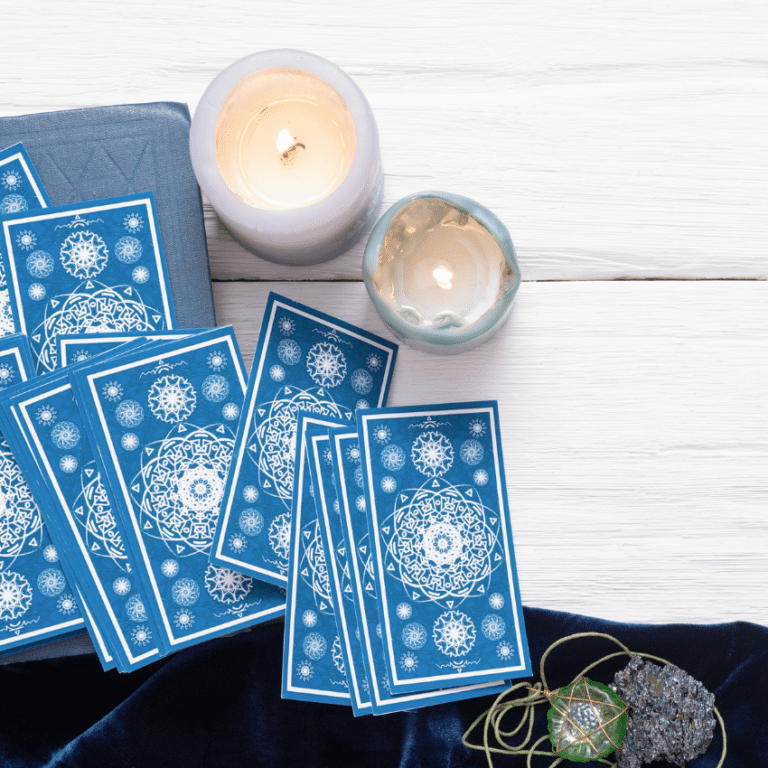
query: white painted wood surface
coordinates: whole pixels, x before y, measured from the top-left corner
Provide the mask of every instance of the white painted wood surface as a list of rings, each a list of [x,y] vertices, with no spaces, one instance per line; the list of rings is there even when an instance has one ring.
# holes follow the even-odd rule
[[[489,344],[457,358],[439,358],[403,347],[391,395],[392,404],[477,398],[499,399],[522,596],[526,604],[631,621],[768,621],[768,286],[763,280],[768,272],[768,4],[747,1],[611,2],[370,2],[136,1],[125,3],[46,1],[2,4],[0,115],[157,100],[186,101],[192,110],[213,75],[237,58],[259,49],[293,46],[326,56],[347,70],[366,92],[378,120],[386,178],[385,206],[416,190],[442,189],[472,196],[495,210],[511,230],[525,279],[572,282],[523,282],[507,329]],[[267,293],[272,289],[387,335],[359,280],[362,245],[326,265],[299,270],[268,264],[237,247],[207,208],[207,227],[219,322],[235,324],[246,358],[252,354]],[[744,278],[748,280],[671,282],[675,278]],[[661,281],[615,281],[649,276]]]

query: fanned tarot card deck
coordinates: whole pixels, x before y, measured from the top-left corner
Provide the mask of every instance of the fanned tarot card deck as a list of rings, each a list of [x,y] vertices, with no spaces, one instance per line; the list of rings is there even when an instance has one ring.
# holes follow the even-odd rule
[[[407,710],[501,692],[509,686],[504,679],[473,685],[471,681],[459,681],[456,686],[438,690],[400,694],[393,694],[390,685],[378,607],[377,591],[374,579],[374,551],[368,529],[365,498],[363,494],[363,463],[357,431],[333,429],[330,433],[335,480],[339,504],[340,523],[343,545],[336,543],[335,550],[340,572],[348,571],[354,610],[349,610],[344,602],[336,615],[346,626],[340,629],[341,635],[348,638],[351,655],[362,654],[362,667],[365,671],[363,689],[369,696],[373,714],[383,714]],[[408,656],[399,660],[406,668],[418,667],[418,659]],[[338,542],[338,534],[333,533],[337,525],[331,525],[326,529],[330,535],[329,541]],[[347,595],[347,586],[343,581],[335,587]],[[361,666],[359,659],[354,665],[359,677]]]
[[[53,638],[82,631],[85,625],[79,609],[80,596],[73,591],[62,567],[63,554],[57,551],[45,526],[35,497],[5,439],[0,436],[0,656]],[[0,390],[4,391],[10,386],[35,376],[26,336],[12,335],[0,339]],[[18,436],[3,422],[3,431],[9,438]]]
[[[51,202],[23,145],[16,144],[0,152],[0,217],[49,207]],[[0,264],[0,336],[14,333],[14,324],[4,268]],[[19,246],[29,246],[28,250],[34,250],[31,233],[19,233]],[[3,253],[4,245],[0,238],[0,253]]]
[[[294,475],[294,462],[297,415],[300,410],[353,422],[355,410],[385,405],[398,347],[391,342],[305,306],[270,293],[255,354],[242,419],[235,444],[232,472],[227,482],[222,510],[210,561],[282,586],[287,583],[289,534]],[[232,547],[233,538],[246,531],[251,531],[246,548]]]
[[[519,677],[531,673],[518,586],[502,458],[497,404],[493,401],[371,410],[358,415],[358,430],[363,458],[363,477],[375,584],[390,687],[394,692],[406,693],[468,683]]]
[[[16,389],[2,403],[3,410],[15,413],[26,440],[20,447],[33,471],[37,468],[37,482],[49,491],[44,513],[59,550],[65,552],[72,571],[120,671],[131,671],[157,659],[167,651],[153,619],[145,607],[148,603],[146,591],[136,573],[135,558],[126,544],[125,525],[118,514],[111,489],[102,479],[87,433],[85,421],[77,406],[69,377],[67,371],[50,373]]]
[[[136,573],[148,595],[148,605],[168,647],[174,650],[282,615],[286,605],[283,591],[226,568],[207,562],[233,451],[235,425],[241,411],[245,389],[245,371],[232,328],[222,328],[201,333],[178,341],[155,343],[98,364],[94,362],[70,374],[81,410],[89,416],[89,431],[97,451],[97,465],[114,490],[116,505],[125,522],[125,536],[135,558]],[[232,544],[242,548],[247,536],[240,530]]]
[[[316,507],[323,504],[319,489],[312,479],[311,467],[314,436],[325,434],[326,440],[328,427],[344,426],[345,421],[314,416],[300,412],[297,427],[297,441],[290,542],[283,672],[283,697],[349,705],[350,695],[341,639],[338,634],[329,568],[321,537],[321,517]],[[327,460],[331,463],[328,445]]]
[[[148,193],[85,203],[49,208],[43,211],[18,213],[0,220],[0,239],[13,319],[16,328],[29,336],[36,368],[39,374],[57,368],[57,336],[63,334],[120,331],[146,332],[177,327],[153,196]]]

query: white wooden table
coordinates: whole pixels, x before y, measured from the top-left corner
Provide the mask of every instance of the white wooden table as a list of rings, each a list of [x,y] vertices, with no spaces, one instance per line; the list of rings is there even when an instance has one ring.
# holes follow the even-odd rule
[[[366,94],[378,119],[386,177],[385,207],[414,190],[443,189],[473,197],[493,209],[510,228],[524,274],[509,326],[491,343],[457,358],[440,358],[402,347],[390,400],[392,405],[480,398],[498,398],[522,597],[530,605],[636,622],[768,621],[768,261],[768,4],[734,0],[590,2],[359,2],[149,1],[127,3],[46,0],[3,4],[0,114],[8,115],[110,104],[165,100],[186,101],[193,111],[206,85],[224,66],[253,51],[281,47],[303,48],[333,60],[354,77]],[[361,283],[362,244],[330,263],[303,270],[268,264],[241,249],[205,208],[218,323],[233,323],[249,363],[267,295],[271,289],[388,336]]]

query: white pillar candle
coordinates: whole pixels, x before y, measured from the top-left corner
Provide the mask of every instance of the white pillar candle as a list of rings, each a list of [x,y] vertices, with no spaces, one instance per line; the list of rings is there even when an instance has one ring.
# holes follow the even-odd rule
[[[285,49],[258,53],[239,60],[218,75],[203,94],[192,123],[190,145],[192,164],[203,192],[232,236],[251,252],[277,263],[305,265],[326,261],[347,249],[369,229],[378,214],[383,187],[378,132],[371,108],[359,88],[341,69],[324,59],[305,52]]]

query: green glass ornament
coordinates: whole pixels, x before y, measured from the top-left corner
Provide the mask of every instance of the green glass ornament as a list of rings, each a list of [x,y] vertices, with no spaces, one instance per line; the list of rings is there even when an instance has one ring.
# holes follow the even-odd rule
[[[585,678],[581,678],[570,685],[551,693],[545,693],[551,706],[548,712],[548,726],[553,749],[559,756],[574,762],[589,762],[608,755],[622,745],[627,726],[627,707],[614,691],[604,684]]]

